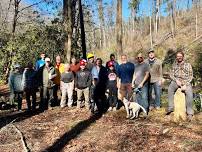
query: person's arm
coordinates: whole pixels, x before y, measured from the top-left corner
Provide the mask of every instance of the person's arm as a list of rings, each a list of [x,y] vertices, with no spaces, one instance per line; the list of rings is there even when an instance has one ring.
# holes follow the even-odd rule
[[[170,76],[171,80],[176,82],[177,79],[176,79],[174,75],[175,71],[175,67],[174,69],[175,64],[175,62],[172,66],[172,69],[170,71]]]
[[[193,71],[192,67],[190,63],[188,63],[188,77],[186,83],[186,85],[189,85],[191,82],[193,78]]]
[[[8,82],[10,91],[12,95],[14,93],[13,80],[13,73],[11,71]]]
[[[50,80],[54,79],[57,75],[57,73],[54,67],[53,70],[52,68],[49,74],[49,78]]]
[[[132,82],[132,88],[136,87],[135,86],[136,74],[134,71]]]
[[[22,85],[23,91],[25,89],[26,85],[26,68],[23,73],[22,80]]]
[[[92,83],[92,76],[90,72],[89,73],[87,84],[89,88],[90,87]]]
[[[143,87],[144,83],[148,80],[149,76],[149,72],[148,70],[145,74],[144,78],[141,83],[140,83],[138,87],[141,88]]]
[[[162,85],[163,81],[163,76],[162,63],[163,62],[159,61],[159,68],[160,78],[159,85]]]

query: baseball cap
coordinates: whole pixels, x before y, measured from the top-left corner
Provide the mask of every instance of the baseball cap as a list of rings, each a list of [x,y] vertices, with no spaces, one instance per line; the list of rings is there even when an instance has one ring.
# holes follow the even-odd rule
[[[114,62],[113,61],[109,61],[108,63],[108,67],[114,66]]]
[[[46,57],[45,60],[45,62],[50,62],[50,58]]]
[[[80,66],[85,66],[87,62],[85,59],[81,59],[83,60],[80,60]]]
[[[91,53],[88,53],[87,55],[87,59],[93,58],[95,56]]]
[[[153,52],[154,52],[154,49],[152,48],[151,47],[148,51],[148,53]]]

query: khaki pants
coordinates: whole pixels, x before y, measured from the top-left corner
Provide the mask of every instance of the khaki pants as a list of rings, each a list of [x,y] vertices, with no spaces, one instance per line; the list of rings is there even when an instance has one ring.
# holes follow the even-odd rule
[[[73,88],[74,90],[73,82],[69,82],[71,83],[63,83],[61,87],[61,90],[62,94],[60,106],[63,107],[67,106],[66,105],[66,100],[67,98],[66,97],[68,96],[68,103],[67,101],[68,107],[71,107],[73,103]]]
[[[89,89],[88,87],[84,89],[77,89],[77,99],[78,99],[77,103],[77,107],[81,107],[82,103],[83,105],[82,100],[82,95],[84,94],[85,101],[84,102],[86,107],[89,107],[90,104],[89,103],[90,98],[89,100],[89,92],[90,94]]]

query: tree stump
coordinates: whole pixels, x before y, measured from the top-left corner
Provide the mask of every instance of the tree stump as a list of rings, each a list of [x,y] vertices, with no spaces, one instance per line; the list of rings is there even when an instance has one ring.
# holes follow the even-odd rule
[[[182,92],[180,88],[179,87],[175,93],[174,98],[174,121],[177,122],[181,120],[185,121],[186,119],[186,106],[185,93]]]

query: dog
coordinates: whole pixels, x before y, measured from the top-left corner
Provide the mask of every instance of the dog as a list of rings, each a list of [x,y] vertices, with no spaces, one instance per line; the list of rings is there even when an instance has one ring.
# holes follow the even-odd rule
[[[129,117],[131,119],[138,118],[140,109],[142,109],[144,113],[146,113],[147,115],[147,113],[144,107],[143,107],[136,102],[132,102],[128,101],[125,97],[123,100],[123,101],[127,114],[126,118],[128,119]]]

